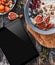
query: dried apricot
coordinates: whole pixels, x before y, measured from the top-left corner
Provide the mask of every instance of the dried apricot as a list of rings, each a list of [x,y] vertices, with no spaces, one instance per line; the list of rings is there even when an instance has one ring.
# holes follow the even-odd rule
[[[0,12],[4,12],[4,6],[2,5],[0,5]]]
[[[10,7],[6,6],[5,7],[5,12],[9,12],[10,11]]]

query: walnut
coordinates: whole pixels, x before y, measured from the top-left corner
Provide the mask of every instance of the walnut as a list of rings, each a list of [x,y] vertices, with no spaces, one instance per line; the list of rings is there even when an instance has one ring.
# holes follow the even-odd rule
[[[47,12],[47,11],[46,7],[43,7],[44,11]]]
[[[50,5],[50,9],[54,6]]]
[[[50,7],[50,11],[55,11],[55,6],[51,5]]]
[[[54,15],[54,12],[49,13],[52,15]]]

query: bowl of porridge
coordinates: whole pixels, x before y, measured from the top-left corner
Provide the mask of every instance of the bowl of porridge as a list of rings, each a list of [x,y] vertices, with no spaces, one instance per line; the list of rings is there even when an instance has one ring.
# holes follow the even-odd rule
[[[28,0],[24,7],[24,13],[26,21],[27,21],[32,29],[37,32],[41,34],[51,34],[55,33],[55,0]]]

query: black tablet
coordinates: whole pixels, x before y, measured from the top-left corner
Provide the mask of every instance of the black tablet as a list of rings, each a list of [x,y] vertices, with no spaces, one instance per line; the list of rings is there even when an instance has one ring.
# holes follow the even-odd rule
[[[1,30],[0,28],[0,47],[4,53],[8,60],[10,64],[11,65],[23,65],[33,59],[37,57],[38,57],[39,54],[38,53],[33,44],[31,40],[29,38],[30,41],[28,43],[24,41],[10,31],[6,28],[2,28]]]

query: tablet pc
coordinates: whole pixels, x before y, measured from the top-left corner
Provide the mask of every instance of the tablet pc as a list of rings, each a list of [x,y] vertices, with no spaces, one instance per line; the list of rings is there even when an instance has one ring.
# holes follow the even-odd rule
[[[20,38],[14,34],[6,28],[5,27],[1,29],[0,30],[0,47],[4,53],[8,60],[11,65],[23,65],[35,58],[39,56],[39,55],[36,49],[31,40],[28,42],[28,43],[24,41]]]

